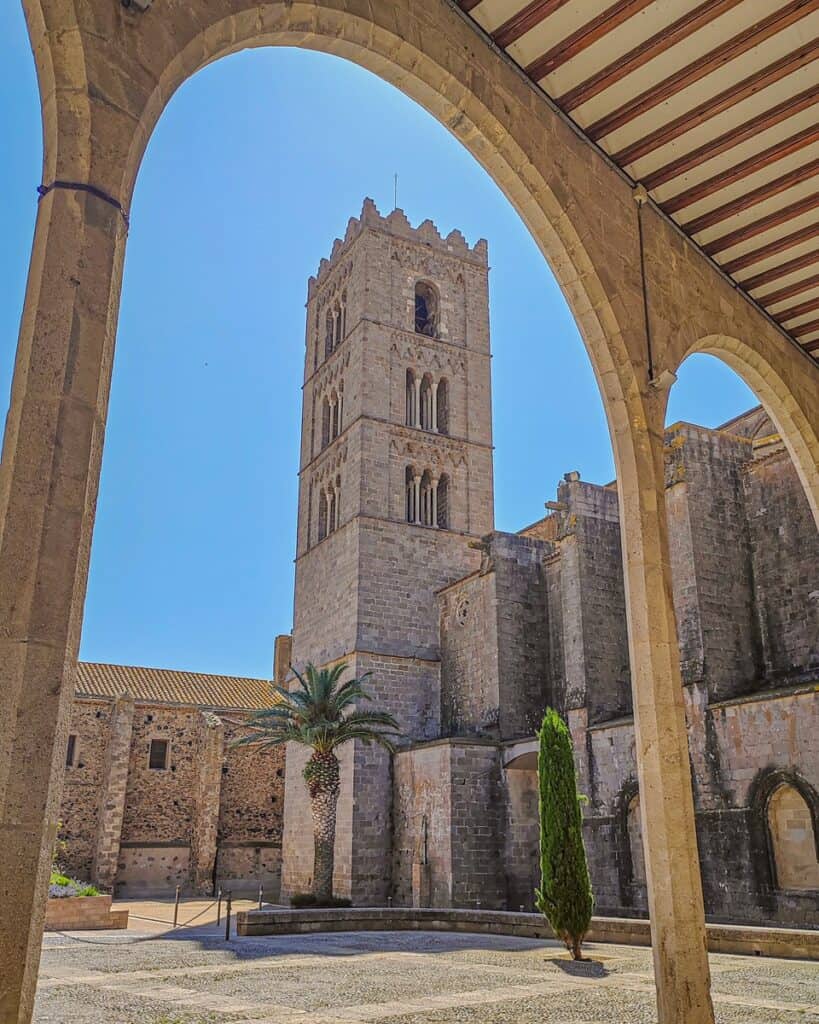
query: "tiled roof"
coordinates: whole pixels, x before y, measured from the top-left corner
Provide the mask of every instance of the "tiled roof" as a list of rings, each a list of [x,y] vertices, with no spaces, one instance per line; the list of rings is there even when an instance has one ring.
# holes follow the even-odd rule
[[[216,675],[164,669],[82,662],[78,663],[75,693],[80,696],[114,698],[127,691],[135,700],[182,705],[196,705],[211,708],[253,710],[271,706],[273,700],[270,680]]]

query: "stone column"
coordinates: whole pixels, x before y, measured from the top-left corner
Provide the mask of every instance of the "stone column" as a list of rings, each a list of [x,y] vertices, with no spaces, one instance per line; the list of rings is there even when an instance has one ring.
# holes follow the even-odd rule
[[[3,966],[0,994],[0,1021],[27,1021],[31,1014],[39,958],[52,847],[55,836],[97,492],[127,226],[120,212],[103,198],[86,192],[55,188],[40,200],[0,468],[0,906],[0,962]]]
[[[92,881],[101,888],[113,890],[115,886],[130,760],[134,707],[134,701],[127,693],[116,699],[112,710],[109,740],[106,756],[100,814],[92,872]]]
[[[438,431],[437,420],[437,388],[435,387],[433,382],[430,387],[431,405],[431,429],[434,433]]]
[[[213,891],[213,875],[216,858],[224,749],[224,727],[218,716],[208,711],[200,713],[199,720],[200,739],[198,760],[199,770],[197,782],[196,807],[191,840],[191,886],[196,895],[210,895]]]
[[[420,525],[421,523],[421,494],[420,490],[421,478],[420,474],[413,477],[414,511],[414,523]]]
[[[431,485],[431,524],[433,527],[437,527],[437,502],[438,478],[433,478]]]
[[[672,588],[664,489],[663,434],[664,403],[657,394],[643,395],[642,416],[618,422],[613,439],[617,453],[618,479],[639,788],[659,1020],[664,1024],[712,1024],[714,1018],[710,995],[710,978],[684,706]]]
[[[421,427],[421,376],[415,378],[414,420],[414,425],[417,429]]]

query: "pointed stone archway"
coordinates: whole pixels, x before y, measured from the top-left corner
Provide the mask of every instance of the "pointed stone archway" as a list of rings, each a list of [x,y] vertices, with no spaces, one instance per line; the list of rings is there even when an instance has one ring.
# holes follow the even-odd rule
[[[141,158],[156,122],[175,89],[205,64],[248,46],[289,45],[319,49],[355,61],[394,84],[440,120],[479,161],[517,209],[551,266],[580,328],[601,390],[614,448],[620,499],[640,786],[659,1013],[662,1024],[707,1024],[713,1020],[663,503],[663,371],[679,365],[675,353],[695,310],[701,338],[722,330],[724,319],[743,321],[749,330],[738,332],[763,367],[774,352],[785,403],[778,424],[804,464],[814,444],[787,433],[818,429],[819,411],[814,365],[744,298],[653,207],[644,208],[645,281],[642,276],[636,212],[631,184],[576,132],[516,69],[483,41],[459,11],[443,0],[320,0],[316,2],[232,0],[155,4],[145,13],[112,0],[23,0],[39,77],[44,125],[43,197],[39,207],[0,473],[0,817],[0,876],[16,898],[0,924],[0,956],[7,967],[0,995],[0,1022],[27,1022],[31,1015],[69,704],[77,655],[104,431],[130,201]],[[648,296],[652,354],[648,355],[644,294]]]

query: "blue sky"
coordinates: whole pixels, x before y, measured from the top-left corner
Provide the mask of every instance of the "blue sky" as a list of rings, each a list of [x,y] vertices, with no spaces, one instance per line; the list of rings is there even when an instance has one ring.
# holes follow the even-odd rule
[[[84,659],[254,675],[270,674],[273,636],[291,629],[299,430],[306,280],[368,194],[384,213],[392,207],[393,173],[399,174],[399,202],[414,224],[431,217],[444,233],[459,227],[471,243],[486,236],[490,250],[497,527],[512,531],[539,517],[564,471],[579,470],[585,479],[602,482],[614,477],[609,438],[590,364],[563,297],[520,219],[482,169],[438,123],[395,89],[354,65],[329,56],[290,49],[266,49],[237,54],[203,70],[174,96],[151,141],[133,201],[107,436],[81,648]],[[36,79],[20,6],[14,1],[0,6],[0,123],[5,153],[0,165],[0,412],[7,403],[40,178],[41,144]],[[669,417],[716,425],[755,402],[751,393],[732,372],[708,356],[686,362],[672,393]]]

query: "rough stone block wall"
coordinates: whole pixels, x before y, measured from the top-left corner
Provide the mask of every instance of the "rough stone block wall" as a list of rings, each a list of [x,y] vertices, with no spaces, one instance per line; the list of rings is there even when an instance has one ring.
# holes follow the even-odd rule
[[[470,576],[447,588],[439,594],[442,687],[441,696],[442,732],[446,735],[461,735],[473,733],[499,735],[500,712],[496,592],[494,571]]]
[[[451,532],[385,521],[362,519],[360,523],[359,572],[347,584],[354,584],[358,607],[357,638],[356,649],[363,652],[375,652],[400,656],[438,659],[440,655],[438,611],[434,592],[478,568],[479,554],[469,548],[465,538]]]
[[[536,771],[509,769],[502,774],[505,785],[503,841],[503,860],[505,872],[507,909],[534,911],[534,890],[540,883],[538,789]]]
[[[450,746],[445,741],[400,751],[394,758],[394,837],[392,859],[393,898],[398,906],[413,906],[413,865],[427,862],[430,882],[430,905],[441,907],[451,906],[452,897],[452,852]]]
[[[72,731],[77,737],[75,768],[67,769],[60,814],[69,847],[64,861],[67,871],[128,896],[173,891],[174,885],[209,892],[214,878],[214,859],[224,855],[226,868],[235,880],[244,869],[266,864],[268,891],[276,890],[282,831],[284,751],[223,748],[221,723],[217,716],[200,708],[76,697],[72,710]],[[168,770],[148,769],[149,741],[153,737],[170,740]],[[223,731],[227,744],[238,734],[246,712],[226,712],[230,722]],[[251,853],[228,852],[246,846]],[[215,729],[206,728],[206,718],[213,720]]]
[[[814,687],[747,697],[705,706],[703,688],[686,688],[689,741],[695,785],[696,816],[701,867],[707,913],[712,919],[816,926],[819,920],[817,893],[777,892],[773,885],[764,806],[757,797],[761,782],[774,771],[795,772],[819,792],[819,708]],[[628,835],[624,816],[628,797],[636,791],[636,766],[633,725],[627,722],[590,728],[588,750],[591,802],[583,817],[587,850],[598,909],[605,913],[642,913],[646,907],[644,887],[635,885],[633,874],[629,872]]]
[[[197,708],[173,709],[156,705],[139,704],[135,709],[122,834],[122,842],[154,844],[157,840],[190,844],[196,807],[198,738],[197,733]],[[148,768],[150,741],[155,738],[168,741],[168,766],[165,771]]]
[[[684,480],[686,485],[679,498],[687,500],[691,547],[690,553],[681,547],[682,563],[672,563],[672,573],[679,571],[682,585],[691,588],[690,569],[693,560],[695,592],[677,598],[679,632],[688,636],[687,617],[691,601],[696,603],[701,632],[702,660],[711,700],[725,699],[753,689],[761,675],[761,650],[755,614],[750,544],[742,483],[742,469],[753,453],[750,439],[686,424],[677,424],[666,433],[666,479],[667,489]],[[687,665],[695,666],[697,660],[686,652]],[[692,637],[686,640],[686,647],[697,644]]]
[[[451,754],[452,904],[456,907],[475,907],[479,904],[484,909],[501,909],[506,906],[506,889],[502,864],[502,826],[504,820],[499,752],[494,744],[459,743],[451,740]]]
[[[541,565],[551,546],[543,541],[510,534],[496,533],[491,536],[490,555],[495,572],[500,712],[500,733],[502,740],[531,735],[539,726],[546,708],[553,700],[549,671],[547,590]]]
[[[742,480],[750,533],[757,614],[763,650],[764,674],[768,682],[776,684],[813,676],[819,671],[819,538],[806,496],[787,452],[778,444],[773,451],[745,465]]]
[[[105,777],[106,761],[112,706],[110,702],[76,699],[72,705],[69,733],[76,736],[75,763],[65,771],[62,800],[59,814],[60,836],[67,844],[66,852],[60,856],[60,863],[64,870],[82,880],[91,879],[100,819],[100,795]]]

